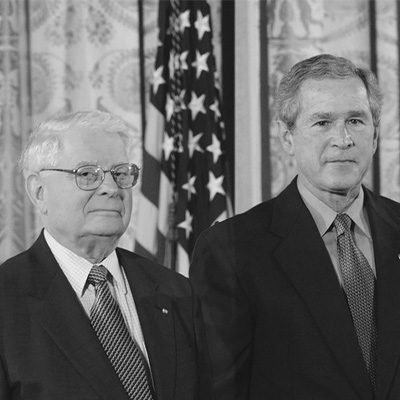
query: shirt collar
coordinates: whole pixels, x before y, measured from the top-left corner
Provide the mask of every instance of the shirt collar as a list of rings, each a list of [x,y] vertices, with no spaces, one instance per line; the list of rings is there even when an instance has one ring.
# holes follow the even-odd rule
[[[336,216],[337,212],[332,209],[327,205],[316,197],[298,178],[297,183],[299,192],[311,214],[317,226],[320,235],[323,236],[328,231],[329,231]],[[346,211],[346,214],[349,215],[359,229],[369,238],[371,238],[369,227],[364,207],[364,191],[361,185],[359,194],[350,206]]]
[[[53,254],[77,295],[82,298],[86,287],[87,278],[93,265],[91,262],[73,252],[62,245],[45,229],[44,234],[45,239]],[[127,291],[126,284],[115,250],[101,262],[101,265],[105,266],[110,273],[117,284],[123,291],[126,295]]]
[[[116,254],[115,249],[111,254],[104,259],[100,264],[104,266],[109,272],[112,276],[114,280],[123,291],[125,295],[127,293],[127,289],[125,280],[119,262],[118,258]]]

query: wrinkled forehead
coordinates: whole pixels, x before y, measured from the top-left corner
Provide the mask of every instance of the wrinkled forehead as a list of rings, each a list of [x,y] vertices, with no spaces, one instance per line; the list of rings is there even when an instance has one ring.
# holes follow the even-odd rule
[[[303,81],[300,85],[298,91],[299,94],[303,93],[308,90],[318,91],[322,91],[326,93],[340,93],[345,88],[350,88],[356,91],[361,95],[367,95],[367,89],[364,83],[360,77],[356,76],[351,76],[347,77],[340,78],[330,77],[326,77],[318,79],[314,78],[308,78]]]
[[[364,83],[358,78],[347,78],[345,79],[333,79],[309,80],[304,82],[300,88],[294,103],[296,110],[295,124],[300,121],[307,122],[311,122],[319,120],[344,120],[352,118],[361,118],[368,124],[373,122],[373,116],[370,101]]]
[[[124,142],[118,133],[113,134],[97,129],[88,129],[80,127],[75,128],[70,130],[63,135],[62,144],[60,148],[60,157],[72,160],[76,162],[81,162],[81,160],[89,160],[108,163],[125,162],[128,160],[128,156],[127,149]]]
[[[307,80],[300,86],[297,100],[301,108],[310,107],[318,109],[325,109],[325,113],[343,109],[345,110],[352,109],[359,112],[366,112],[371,113],[371,107],[367,90],[361,79],[354,77],[355,78],[337,79],[322,79],[318,80],[312,79]]]

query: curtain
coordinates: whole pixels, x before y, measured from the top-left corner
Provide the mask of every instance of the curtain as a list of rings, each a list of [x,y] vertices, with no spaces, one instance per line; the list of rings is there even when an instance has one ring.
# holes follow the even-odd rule
[[[0,41],[1,45],[0,52],[0,262],[25,248],[27,243],[32,242],[35,216],[25,193],[23,179],[18,168],[18,158],[25,141],[24,132],[29,128],[31,121],[31,86],[29,81],[27,15],[26,4],[22,2],[10,1],[0,1]]]
[[[135,138],[132,161],[142,165],[142,136],[145,108],[157,44],[157,26],[158,0],[49,0],[0,0],[0,262],[30,246],[41,229],[40,221],[25,194],[24,183],[17,164],[30,127],[39,120],[55,112],[94,108],[110,111],[120,115],[129,125]],[[384,195],[400,201],[399,68],[398,20],[400,4],[395,0],[235,0],[235,33],[229,44],[235,43],[235,74],[231,81],[222,81],[222,90],[228,85],[235,87],[235,115],[225,116],[234,119],[235,133],[235,213],[240,212],[279,193],[296,173],[296,165],[281,149],[273,119],[272,109],[277,85],[284,72],[297,61],[324,52],[347,57],[356,63],[376,70],[385,97],[378,154],[364,183]],[[221,11],[224,0],[209,0],[211,8],[217,69],[224,71],[220,55],[228,44],[220,42],[220,21],[224,16]],[[120,245],[133,250],[140,182],[134,189],[134,211],[128,231],[121,239]],[[140,20],[139,4],[144,12]]]
[[[0,262],[30,246],[42,228],[40,222],[25,193],[23,179],[18,168],[18,160],[31,125],[54,113],[74,111],[84,109],[98,109],[112,112],[122,117],[128,124],[134,139],[133,162],[141,165],[142,124],[140,62],[144,64],[144,80],[150,74],[153,60],[151,56],[156,46],[158,0],[147,0],[143,2],[143,13],[146,17],[143,23],[143,30],[139,29],[138,0],[0,0],[1,19],[0,32],[0,102],[1,108],[0,125]],[[134,249],[135,210],[131,223],[120,243],[123,247]],[[140,57],[139,34],[144,36],[145,47],[143,61]],[[134,211],[140,184],[134,188]]]
[[[400,201],[400,169],[399,100],[399,45],[398,41],[399,19],[399,3],[395,0],[369,1],[365,0],[250,0],[236,2],[236,54],[245,53],[245,57],[236,57],[236,125],[235,136],[236,152],[235,156],[236,164],[248,161],[249,168],[235,169],[236,203],[236,212],[242,211],[261,201],[276,195],[286,186],[296,173],[296,166],[292,158],[286,155],[281,147],[273,119],[274,98],[280,78],[294,63],[320,53],[329,53],[348,58],[358,65],[372,69],[377,74],[380,85],[384,93],[384,102],[378,151],[371,169],[365,179],[365,184],[379,193],[395,200]]]
[[[158,20],[158,0],[0,0],[0,212],[0,264],[8,258],[28,248],[33,242],[42,228],[39,218],[25,192],[23,178],[18,167],[18,160],[32,125],[52,114],[87,109],[98,109],[112,112],[123,118],[128,124],[134,139],[134,149],[131,157],[133,162],[142,165],[142,134],[146,119],[146,106],[157,46]],[[133,211],[130,226],[120,241],[119,246],[132,250],[134,246],[138,198],[141,182],[133,188]],[[220,0],[210,0],[215,16],[220,14]],[[217,20],[214,28],[218,37],[219,25]],[[215,44],[220,47],[218,38]]]

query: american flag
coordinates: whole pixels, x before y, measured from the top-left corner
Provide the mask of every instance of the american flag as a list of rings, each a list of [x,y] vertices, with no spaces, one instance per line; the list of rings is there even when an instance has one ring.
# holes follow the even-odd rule
[[[190,258],[196,239],[201,232],[218,220],[225,219],[230,213],[225,150],[225,132],[221,114],[220,92],[213,52],[210,9],[206,0],[193,1],[181,0],[159,0],[159,41],[151,85],[150,106],[148,114],[144,148],[142,185],[138,208],[136,251],[187,276]]]

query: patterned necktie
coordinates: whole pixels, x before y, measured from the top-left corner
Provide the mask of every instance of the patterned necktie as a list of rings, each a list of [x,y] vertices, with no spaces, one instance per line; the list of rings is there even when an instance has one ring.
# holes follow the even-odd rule
[[[103,266],[94,265],[89,273],[88,280],[95,288],[96,296],[90,314],[91,323],[105,351],[130,398],[136,400],[154,400],[146,373],[147,366],[139,348],[131,337],[126,326],[121,312],[117,303],[113,297],[108,286],[107,279],[108,270]]]
[[[376,386],[376,363],[377,341],[377,333],[375,315],[375,278],[372,270],[366,258],[357,247],[352,237],[350,228],[352,221],[350,217],[346,214],[338,214],[334,222],[336,230],[337,238],[338,257],[343,279],[343,283],[356,332],[358,340],[367,369],[370,376],[372,386],[375,392]]]

